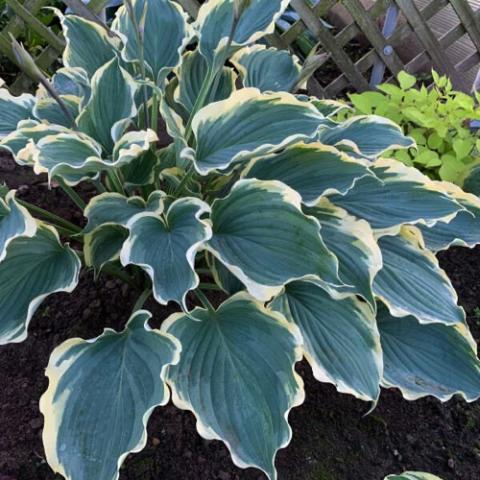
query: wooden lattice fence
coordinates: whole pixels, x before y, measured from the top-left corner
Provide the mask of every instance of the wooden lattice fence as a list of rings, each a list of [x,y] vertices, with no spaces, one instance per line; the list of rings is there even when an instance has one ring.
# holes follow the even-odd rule
[[[335,97],[348,89],[361,91],[366,90],[404,69],[412,73],[424,72],[431,67],[450,76],[456,88],[466,91],[470,90],[480,65],[480,0],[315,0],[291,0],[291,6],[298,16],[298,20],[285,29],[268,37],[269,44],[295,51],[297,39],[308,30],[326,54],[324,68],[328,68],[329,75],[324,77],[321,70],[312,81],[311,88],[318,96]],[[48,0],[20,0],[5,0],[15,15],[0,33],[0,52],[12,59],[8,33],[19,36],[25,28],[31,28],[44,39],[47,45],[36,59],[45,70],[59,57],[64,45],[64,40],[34,16],[40,9],[48,4]],[[194,18],[198,12],[200,2],[196,0],[177,0]],[[332,29],[322,19],[334,18],[338,11],[344,12],[342,22]],[[21,74],[12,87],[17,91],[26,90],[29,81]],[[97,14],[105,3],[100,0],[93,0],[89,8]],[[78,14],[81,2],[76,0],[64,0]]]

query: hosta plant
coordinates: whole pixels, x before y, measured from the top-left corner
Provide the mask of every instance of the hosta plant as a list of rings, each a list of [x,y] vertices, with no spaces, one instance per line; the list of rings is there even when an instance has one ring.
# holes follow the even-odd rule
[[[138,299],[122,332],[107,330],[95,340],[70,339],[53,350],[46,373],[50,383],[39,404],[45,420],[43,438],[47,461],[54,471],[71,480],[114,480],[126,455],[144,448],[147,422],[153,408],[169,402],[195,413],[199,435],[225,442],[236,466],[261,468],[270,479],[276,479],[275,455],[290,442],[289,410],[301,404],[306,393],[294,365],[304,357],[319,381],[332,383],[341,391],[375,405],[382,387],[397,387],[409,401],[431,394],[444,402],[457,393],[472,402],[480,396],[480,365],[473,340],[451,284],[434,254],[454,244],[472,246],[480,242],[480,200],[450,184],[434,182],[414,169],[384,157],[381,153],[414,145],[393,122],[374,116],[358,116],[338,124],[331,119],[342,105],[298,94],[307,74],[293,56],[256,43],[271,31],[289,0],[232,1],[212,0],[204,4],[194,22],[171,0],[133,0],[120,8],[110,29],[75,16],[60,16],[66,41],[62,68],[47,81],[16,44],[19,62],[42,82],[36,95],[11,96],[5,89],[0,92],[0,130],[2,147],[10,151],[18,164],[29,167],[66,191],[84,212],[85,225],[76,225],[23,200],[5,186],[0,203],[0,343],[25,341],[29,322],[42,301],[52,293],[75,290],[82,268],[118,276],[138,290]],[[141,307],[150,296],[163,305],[173,301],[179,308],[158,330],[149,327],[150,313]],[[84,182],[99,191],[84,204],[77,187]],[[173,142],[160,149],[157,134],[164,124]],[[222,300],[208,296],[211,289],[223,290]]]

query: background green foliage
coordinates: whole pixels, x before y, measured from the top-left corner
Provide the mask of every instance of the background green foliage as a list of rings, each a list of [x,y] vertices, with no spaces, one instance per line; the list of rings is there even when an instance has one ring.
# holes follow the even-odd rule
[[[480,120],[480,111],[475,98],[461,92],[454,91],[448,78],[433,72],[434,85],[430,90],[424,85],[416,89],[416,78],[402,71],[398,77],[399,86],[391,84],[383,84],[378,87],[378,91],[349,95],[355,110],[353,114],[377,114],[388,118],[401,125],[405,133],[416,140],[419,149],[403,150],[391,153],[392,157],[408,165],[417,167],[432,178],[450,181],[461,186],[471,169],[480,163],[480,136],[469,128],[470,120]]]

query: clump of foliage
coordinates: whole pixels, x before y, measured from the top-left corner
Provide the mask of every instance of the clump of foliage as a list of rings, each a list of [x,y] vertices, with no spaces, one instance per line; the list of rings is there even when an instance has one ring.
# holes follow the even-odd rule
[[[444,402],[457,393],[470,402],[480,397],[480,367],[475,345],[453,288],[433,253],[455,244],[472,246],[480,242],[480,201],[451,184],[436,182],[412,168],[383,156],[383,152],[414,146],[395,123],[377,116],[358,116],[339,123],[331,119],[343,105],[294,93],[306,76],[296,59],[284,52],[254,44],[270,31],[289,0],[211,0],[203,5],[195,22],[191,21],[177,3],[167,0],[131,0],[119,9],[110,30],[74,15],[60,16],[67,44],[62,67],[47,81],[18,44],[15,48],[19,61],[41,84],[36,95],[13,96],[0,89],[0,145],[10,151],[18,162],[58,183],[83,211],[87,223],[83,228],[24,201],[4,186],[0,203],[0,344],[24,341],[30,320],[43,299],[56,292],[74,292],[82,268],[115,275],[138,289],[138,299],[122,333],[107,329],[97,339],[70,339],[54,349],[46,373],[50,383],[39,404],[45,420],[43,438],[47,460],[54,471],[69,479],[114,480],[126,455],[144,448],[147,421],[154,407],[166,404],[171,394],[175,406],[194,412],[200,436],[224,441],[239,467],[255,466],[276,479],[275,456],[292,438],[287,413],[305,399],[303,382],[293,367],[304,356],[317,379],[376,406],[381,386],[398,388],[409,401],[431,394]],[[175,302],[179,309],[156,330],[147,325],[151,314],[141,307],[151,295],[160,304]],[[76,189],[84,181],[99,189],[85,206]],[[173,143],[160,149],[156,133],[164,121]],[[207,293],[220,288],[228,298],[217,307],[211,305]],[[200,306],[189,310],[195,294]]]
[[[433,85],[429,89],[424,85],[416,89],[416,78],[402,71],[398,76],[398,85],[384,84],[378,86],[378,92],[369,92],[349,95],[357,114],[376,114],[386,117],[399,124],[407,134],[415,139],[417,147],[392,153],[393,157],[407,165],[414,166],[434,179],[449,181],[461,186],[473,168],[480,164],[480,139],[477,132],[470,129],[470,121],[480,119],[480,109],[475,98],[462,92],[454,91],[448,78],[433,72]]]

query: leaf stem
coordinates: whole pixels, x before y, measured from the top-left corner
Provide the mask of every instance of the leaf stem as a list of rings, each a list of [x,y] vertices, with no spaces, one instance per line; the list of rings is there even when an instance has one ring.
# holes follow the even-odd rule
[[[135,303],[133,309],[132,308],[132,313],[134,313],[142,308],[145,303],[152,293],[152,289],[148,288],[149,289],[144,290],[140,296]]]
[[[86,207],[86,203],[84,201],[73,188],[66,184],[63,180],[58,177],[54,178],[59,184],[64,191],[80,210],[84,211]]]
[[[29,211],[29,212],[35,216],[41,216],[45,220],[51,223],[56,227],[59,226],[75,234],[81,233],[82,228],[54,214],[35,205],[20,199],[16,200]]]
[[[198,300],[200,301],[204,308],[213,313],[215,312],[215,309],[206,296],[200,289],[195,289],[194,292]]]
[[[115,170],[107,170],[107,175],[112,185],[114,191],[121,194],[125,195],[125,192],[122,184]]]
[[[199,288],[204,290],[219,291],[223,291],[218,285],[211,283],[200,283],[199,286]]]

